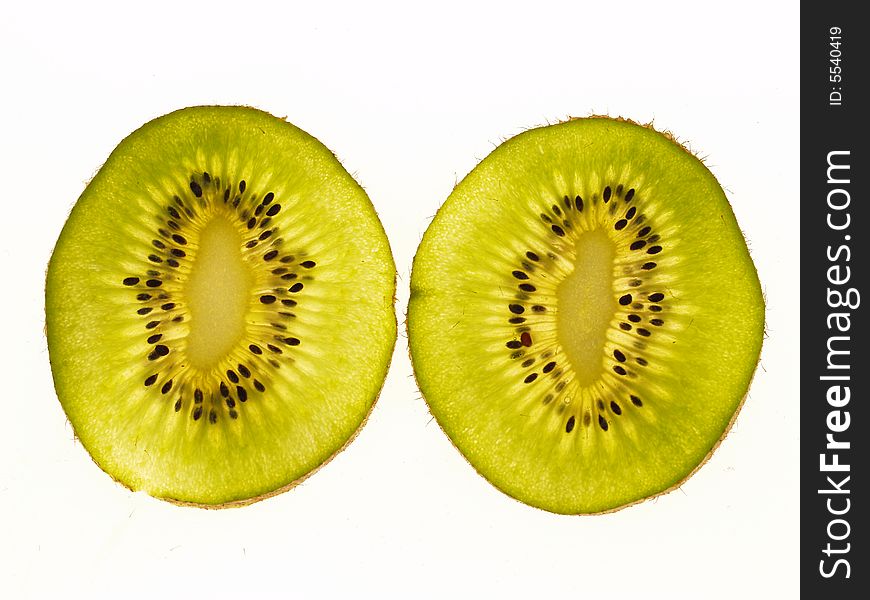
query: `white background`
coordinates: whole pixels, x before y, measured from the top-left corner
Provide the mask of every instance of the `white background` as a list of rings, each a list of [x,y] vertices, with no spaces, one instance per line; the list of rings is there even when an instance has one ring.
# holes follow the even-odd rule
[[[434,598],[586,596],[669,598],[797,597],[798,578],[798,267],[798,16],[796,3],[732,2],[718,5],[694,2],[494,3],[492,8],[438,0],[424,8],[370,1],[338,5],[212,1],[193,8],[181,3],[16,3],[0,16],[0,167],[2,175],[2,386],[0,392],[0,597],[165,597]],[[726,189],[753,253],[768,300],[768,336],[753,387],[735,427],[710,462],[676,492],[613,514],[591,517],[559,517],[523,505],[499,493],[468,466],[432,420],[412,378],[404,334],[400,335],[385,388],[367,426],[347,450],[297,489],[243,509],[212,511],[178,507],[127,491],[99,470],[74,438],[52,388],[43,324],[43,276],[54,242],[74,201],[117,142],[146,121],[184,105],[250,104],[287,118],[327,144],[366,188],[390,237],[399,273],[397,315],[404,320],[411,259],[426,226],[455,183],[502,140],[531,126],[592,113],[620,115],[670,130],[704,158]]]

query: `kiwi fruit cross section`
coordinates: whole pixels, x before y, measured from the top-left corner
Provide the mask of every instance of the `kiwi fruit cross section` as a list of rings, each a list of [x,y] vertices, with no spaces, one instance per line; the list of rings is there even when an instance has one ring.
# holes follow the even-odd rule
[[[290,124],[255,109],[239,107],[197,107],[177,111],[148,123],[122,142],[86,188],[64,226],[50,262],[46,290],[47,336],[56,391],[78,438],[103,469],[127,487],[180,503],[219,506],[247,503],[291,487],[343,448],[365,420],[384,381],[396,337],[394,308],[395,268],[386,236],[366,194],[322,143]]]
[[[730,206],[719,184],[703,163],[667,135],[622,119],[586,118],[526,131],[498,147],[455,188],[426,232],[413,262],[407,331],[416,378],[433,415],[460,452],[488,481],[520,501],[557,513],[597,513],[611,511],[678,486],[705,461],[728,430],[746,394],[759,357],[764,324],[764,302],[757,274]]]

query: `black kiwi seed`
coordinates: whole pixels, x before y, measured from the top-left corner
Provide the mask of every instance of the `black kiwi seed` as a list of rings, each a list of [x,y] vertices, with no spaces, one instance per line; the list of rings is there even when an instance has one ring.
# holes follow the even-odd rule
[[[263,257],[264,261],[270,261],[274,259],[278,255],[278,251],[276,250],[271,250],[264,254]],[[280,268],[274,270],[273,273],[280,270]]]
[[[226,371],[226,374],[229,379],[232,383],[239,383],[239,379],[238,375],[232,370],[230,369]]]
[[[202,197],[202,189],[200,185],[195,181],[191,181],[189,185],[190,188],[196,197]]]
[[[316,264],[313,260],[307,260],[300,263],[301,266],[307,269],[313,268]]]
[[[664,294],[659,292],[648,295],[648,299],[652,302],[659,302],[664,299]]]
[[[566,427],[566,433],[570,433],[574,428],[575,424],[575,418],[573,415],[567,420]]]
[[[533,373],[525,377],[524,382],[525,383],[530,383],[536,380],[538,375],[536,374],[538,373]]]
[[[139,283],[140,279],[137,277],[128,277],[123,280],[123,284],[127,286],[133,286]]]
[[[613,413],[617,415],[621,415],[622,413],[621,407],[614,401],[610,401],[610,407]]]
[[[605,418],[601,415],[598,416],[598,421],[599,425],[603,431],[607,431],[608,429],[608,423]]]
[[[618,301],[620,305],[625,306],[629,305],[632,301],[632,298],[631,294],[626,294],[622,296],[621,296]]]

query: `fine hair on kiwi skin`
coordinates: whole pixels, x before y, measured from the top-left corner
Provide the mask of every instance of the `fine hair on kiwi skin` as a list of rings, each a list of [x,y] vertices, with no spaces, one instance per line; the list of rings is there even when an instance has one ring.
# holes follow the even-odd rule
[[[498,489],[527,504],[556,513],[597,514],[611,512],[676,489],[709,459],[736,419],[759,359],[765,307],[754,266],[721,188],[699,159],[671,136],[626,119],[596,116],[530,130],[499,146],[458,185],[427,230],[414,261],[407,325],[415,376],[437,422],[467,461]],[[610,323],[595,351],[605,350],[603,360],[570,345],[584,335],[568,335],[564,314],[579,315],[563,285],[573,271],[582,271],[583,256],[603,252],[594,232],[604,229],[617,248],[617,254],[598,261],[615,265],[606,292],[592,294],[606,313],[597,320]],[[614,466],[614,477],[647,466],[632,449],[612,451],[617,438],[633,448],[650,436],[651,454],[669,447],[646,424],[663,425],[661,419],[691,423],[691,416],[703,415],[699,438],[675,468],[651,472],[659,482],[624,490],[588,465]],[[737,363],[720,376],[724,392],[713,396],[706,415],[696,399],[682,408],[671,379],[691,375],[688,362],[702,374],[715,369],[717,357],[731,354]],[[687,263],[711,270],[719,251],[723,268],[710,288],[735,299],[736,332],[724,332],[722,346],[698,342],[697,326],[724,329],[724,320],[712,314],[729,305],[728,298],[710,298]],[[565,470],[585,470],[582,477],[559,472],[549,454],[566,462]],[[491,364],[507,359],[513,365],[509,380]],[[451,310],[473,315],[478,326],[466,326]],[[544,481],[575,486],[562,495]],[[565,441],[574,433],[600,442]],[[685,229],[704,226],[704,234],[719,245]],[[706,389],[693,379],[688,394]],[[648,380],[647,393],[629,393]],[[446,267],[448,251],[460,266]],[[680,350],[694,348],[708,361]],[[622,459],[622,464],[609,465],[608,455]],[[678,366],[662,365],[665,360],[678,360]],[[590,281],[600,278],[591,265]],[[706,222],[692,212],[710,215]],[[703,198],[687,201],[692,192]],[[454,285],[456,271],[464,276]]]
[[[383,385],[396,339],[395,268],[386,235],[366,194],[321,142],[283,120],[249,107],[191,107],[154,119],[122,141],[82,194],[62,231],[49,266],[46,289],[46,331],[56,391],[76,435],[99,466],[122,485],[177,504],[214,508],[245,505],[281,493],[303,481],[347,446],[364,426]]]

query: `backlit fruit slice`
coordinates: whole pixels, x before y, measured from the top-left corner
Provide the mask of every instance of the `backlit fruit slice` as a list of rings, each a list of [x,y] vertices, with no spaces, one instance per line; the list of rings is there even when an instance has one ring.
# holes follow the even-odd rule
[[[730,426],[744,398],[759,357],[764,323],[764,304],[757,274],[731,209],[719,184],[702,163],[669,137],[633,123],[605,118],[579,119],[526,132],[499,146],[455,188],[426,232],[414,260],[407,330],[416,376],[433,415],[466,459],[495,486],[521,501],[557,513],[593,513],[609,511],[671,489],[687,478],[711,453]]]
[[[397,333],[394,311],[395,269],[388,242],[368,197],[326,147],[301,130],[261,111],[240,107],[197,107],[178,111],[150,122],[121,142],[78,200],[60,236],[49,266],[46,289],[47,337],[56,392],[77,435],[99,466],[127,487],[178,502],[205,505],[241,504],[268,496],[295,484],[342,449],[364,422],[383,384]]]

